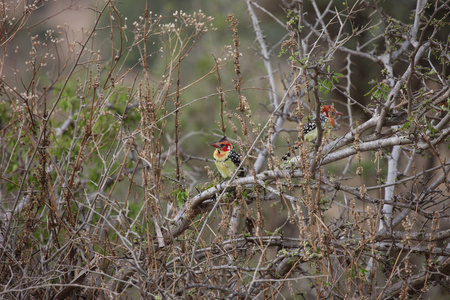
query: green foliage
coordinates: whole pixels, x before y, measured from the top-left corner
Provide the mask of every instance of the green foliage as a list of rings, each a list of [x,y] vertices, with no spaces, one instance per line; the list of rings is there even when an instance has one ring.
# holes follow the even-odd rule
[[[402,125],[401,129],[405,131],[408,130],[411,126],[412,123],[413,125],[414,120],[412,116]]]
[[[300,33],[305,27],[306,26],[302,25],[299,23],[300,19],[301,16],[295,11],[291,9],[288,9],[287,11],[287,15],[286,17],[288,21],[286,22],[290,27],[293,31]]]
[[[330,200],[327,196],[324,196],[320,198],[319,202],[319,206],[322,211],[326,211],[326,210],[330,209],[331,206],[330,205],[331,201]]]
[[[177,205],[181,208],[188,198],[189,193],[188,189],[184,188],[186,189],[176,189],[171,192],[172,196],[174,196],[176,200]]]
[[[355,267],[354,267],[347,270],[346,275],[345,275],[347,279],[354,280],[364,278],[369,272],[368,270],[364,268],[361,264],[358,264],[355,269]]]
[[[388,85],[384,83],[377,83],[371,90],[364,95],[365,96],[371,95],[370,96],[370,97],[373,101],[373,99],[382,100],[386,100],[390,91],[390,89]]]
[[[324,92],[322,93],[327,94],[329,93],[333,90],[336,83],[339,83],[339,78],[344,76],[342,75],[344,74],[333,72],[332,72],[330,67],[328,64],[327,68],[327,72],[328,74],[326,78],[322,79],[318,79],[319,89],[319,91]]]

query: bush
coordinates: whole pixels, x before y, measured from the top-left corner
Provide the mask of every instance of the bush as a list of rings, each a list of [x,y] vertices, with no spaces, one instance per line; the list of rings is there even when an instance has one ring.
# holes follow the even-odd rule
[[[49,14],[58,4],[26,5],[20,1],[2,3],[0,107],[1,145],[0,294],[4,299],[128,298],[267,298],[288,297],[329,299],[430,297],[448,290],[450,267],[448,240],[450,233],[448,219],[450,106],[447,3],[439,0],[432,4],[419,0],[415,6],[363,2],[282,2],[278,8],[263,2],[235,1],[235,15],[215,20],[202,11],[186,12],[179,10],[163,16],[147,9],[132,22],[113,1],[100,2],[88,10],[70,3],[64,10]],[[241,155],[245,175],[223,179],[216,173],[209,144],[226,135]],[[71,18],[95,17],[91,28],[77,32],[60,21],[69,14]],[[343,113],[333,124],[318,122],[322,106],[329,105]],[[318,126],[316,141],[306,142],[302,127],[307,121]]]

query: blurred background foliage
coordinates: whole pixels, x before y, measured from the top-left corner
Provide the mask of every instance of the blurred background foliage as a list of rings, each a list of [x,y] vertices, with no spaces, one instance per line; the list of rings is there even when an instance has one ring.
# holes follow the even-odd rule
[[[239,21],[240,50],[243,55],[241,59],[241,69],[244,81],[245,93],[256,117],[264,117],[266,112],[264,106],[268,104],[267,97],[268,92],[261,58],[256,50],[255,38],[245,1],[238,0],[222,1],[190,0],[149,1],[139,0],[135,1],[118,1],[116,6],[128,28],[125,32],[128,46],[133,43],[133,23],[141,18],[147,6],[152,13],[163,16],[162,22],[172,23],[174,11],[184,11],[189,13],[200,10],[208,16],[214,16],[213,26],[217,28],[215,32],[205,35],[183,63],[182,86],[199,78],[214,67],[214,57],[220,57],[226,50],[224,45],[232,45],[232,34],[229,30],[226,20],[229,14],[233,14]],[[93,24],[95,16],[94,12],[100,4],[95,0],[83,0],[81,1],[57,1],[51,5],[46,5],[32,14],[28,23],[37,25],[29,26],[29,30],[21,31],[8,47],[9,56],[5,63],[7,67],[3,69],[3,76],[15,76],[18,83],[22,82],[25,86],[31,79],[31,73],[25,71],[20,63],[28,59],[29,53],[25,50],[31,47],[30,36],[38,35],[38,39],[44,40],[48,29],[57,31],[61,24],[67,24],[69,38],[79,36],[79,31],[86,32]],[[356,66],[353,90],[356,99],[362,103],[369,103],[369,96],[364,96],[373,86],[374,80],[382,80],[379,69],[367,68],[367,63],[364,59],[356,57],[354,62]],[[280,40],[287,30],[267,14],[257,11],[266,40],[272,47],[272,56],[278,56],[281,52]],[[211,114],[196,113],[199,107],[193,106],[192,111],[184,110],[183,117],[190,121],[183,122],[182,129],[183,134],[195,131],[203,130],[207,132],[216,128]],[[379,5],[386,14],[407,22],[412,18],[410,14],[415,5],[414,1],[373,1],[372,5]],[[95,38],[93,48],[99,51],[104,62],[111,54],[111,33],[107,27],[109,15],[105,14]],[[184,102],[203,97],[217,92],[217,80],[214,73],[206,81],[202,81],[202,86],[184,90],[182,96]],[[230,64],[221,71],[223,88],[227,92],[227,99],[231,108],[237,105],[236,97],[231,79],[234,75],[234,66]],[[255,1],[280,20],[286,23],[288,13],[283,9],[281,3],[290,1],[266,0]],[[154,80],[158,82],[167,62],[163,56],[156,55],[148,61]],[[133,47],[123,63],[127,68],[138,64],[140,56],[137,49]],[[336,53],[335,59],[330,63],[334,72],[343,72],[345,61],[342,53]],[[200,101],[203,109],[208,112],[217,111],[217,97]],[[361,44],[380,34],[381,26],[375,26],[372,30],[359,40]],[[361,11],[353,21],[355,27],[365,23],[367,12]],[[345,7],[351,7],[354,1],[335,1],[336,10],[340,11]],[[277,61],[282,70],[288,70],[286,55],[281,55]],[[39,77],[40,85],[44,86],[51,74],[47,71]],[[384,45],[374,43],[373,50],[379,52],[385,51]],[[306,12],[314,10],[310,2],[304,1],[304,8]],[[320,10],[328,5],[329,0],[317,1]],[[160,40],[155,40],[154,51],[158,51]],[[185,149],[191,149],[189,144],[196,148],[197,143],[187,143]],[[314,21],[313,14],[306,13],[305,18],[311,17],[310,23]],[[341,95],[327,95],[328,98],[339,98]],[[21,12],[19,8],[15,14],[19,17]],[[201,138],[202,143],[206,142],[206,138]],[[195,114],[196,118],[189,118]],[[17,46],[20,49],[15,53]],[[116,47],[118,42],[115,38]],[[66,11],[62,10],[71,7]]]

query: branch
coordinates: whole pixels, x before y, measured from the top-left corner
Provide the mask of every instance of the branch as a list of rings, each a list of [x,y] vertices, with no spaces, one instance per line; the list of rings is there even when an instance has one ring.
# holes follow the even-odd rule
[[[173,237],[177,237],[188,228],[191,223],[191,220],[200,213],[202,209],[201,204],[207,200],[216,200],[216,196],[222,193],[232,186],[231,181],[226,181],[216,186],[210,188],[200,193],[186,202],[183,207],[169,223],[170,225],[168,230]],[[278,178],[299,178],[303,176],[303,172],[296,170],[291,173],[279,170],[277,171],[267,171],[256,175],[257,181],[267,181],[274,180]],[[252,174],[245,177],[239,178],[232,181],[233,185],[254,185],[255,178]]]
[[[390,137],[390,138],[368,142],[358,144],[358,149],[355,149],[353,146],[348,148],[331,153],[325,156],[321,164],[324,165],[332,163],[355,154],[359,151],[359,152],[363,152],[372,150],[376,150],[389,147],[403,145],[413,144],[413,141],[406,137]]]

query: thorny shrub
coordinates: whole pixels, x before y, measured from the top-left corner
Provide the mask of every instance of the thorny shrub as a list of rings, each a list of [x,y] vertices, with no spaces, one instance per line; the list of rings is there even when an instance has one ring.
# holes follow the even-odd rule
[[[236,1],[247,9],[257,47],[239,36],[243,26],[232,14],[226,19],[232,45],[220,44],[219,56],[200,48],[204,36],[219,36],[214,19],[201,12],[176,11],[167,17],[149,11],[150,1],[137,21],[129,21],[112,1],[100,1],[88,10],[95,20],[89,29],[76,32],[67,24],[41,30],[59,14],[44,17],[40,12],[53,5],[48,1],[1,1],[0,6],[0,154],[0,296],[6,299],[58,299],[135,297],[164,299],[185,298],[270,298],[287,297],[331,299],[362,298],[380,299],[434,296],[449,288],[450,263],[448,203],[450,193],[448,156],[450,109],[448,30],[449,2],[417,0],[415,7],[407,7],[410,19],[395,18],[392,7],[382,7],[378,1],[356,1],[352,3],[329,1],[282,1],[283,16],[260,2]],[[220,140],[226,134],[241,154],[246,176],[223,180],[216,174],[206,141]],[[332,130],[319,126],[317,142],[304,142],[303,123],[317,121],[322,104],[331,104],[343,114]],[[77,3],[63,1],[68,11],[79,17],[84,12]],[[211,68],[199,75],[194,64],[206,57]],[[276,28],[276,35],[265,35],[262,18]],[[257,51],[256,61],[251,59],[249,51]]]

